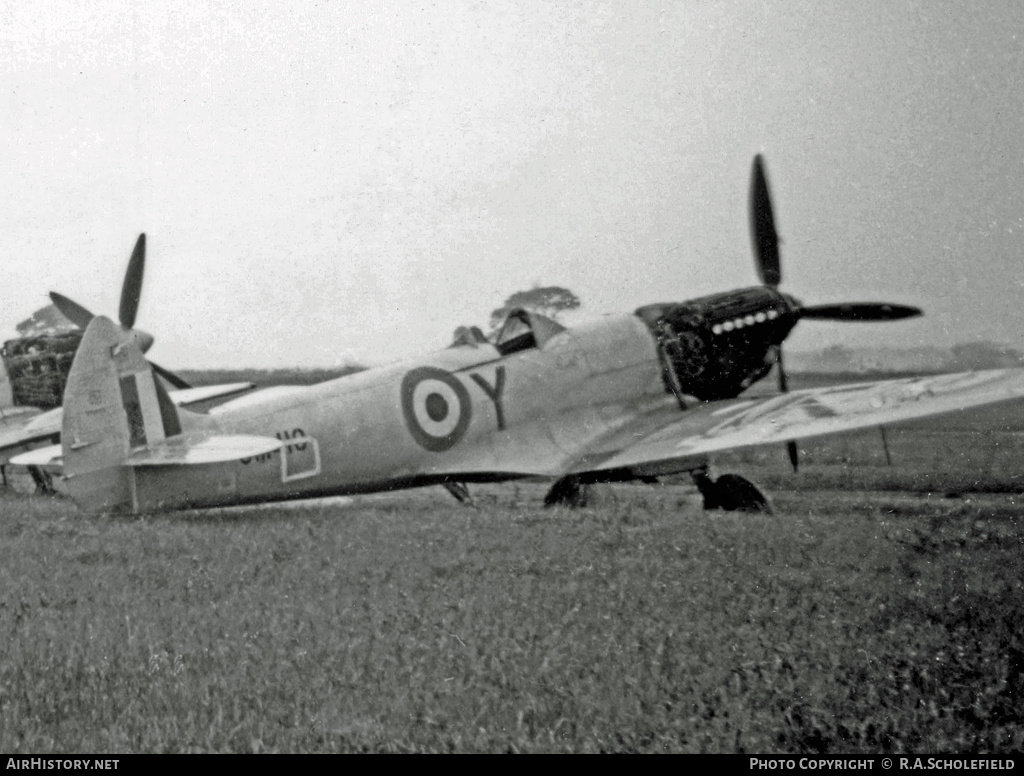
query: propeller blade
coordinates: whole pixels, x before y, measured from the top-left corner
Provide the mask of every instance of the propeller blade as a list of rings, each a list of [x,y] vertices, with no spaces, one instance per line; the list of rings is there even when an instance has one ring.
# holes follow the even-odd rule
[[[810,319],[865,322],[898,320],[923,315],[922,310],[916,307],[903,305],[883,303],[845,303],[835,304],[814,305],[800,308],[801,317]]]
[[[87,327],[95,315],[82,306],[68,298],[56,292],[51,292],[50,297],[53,303],[62,314],[69,320],[83,330]]]
[[[749,208],[752,242],[754,250],[756,270],[762,283],[772,287],[778,286],[781,281],[781,271],[778,245],[779,239],[775,227],[770,191],[764,167],[763,157],[759,154],[754,157],[750,187]]]
[[[143,232],[138,238],[129,262],[122,288],[119,310],[119,320],[123,327],[130,329],[134,327],[140,301],[145,260],[146,237]]]
[[[148,361],[153,370],[176,389],[187,389],[192,387],[190,384],[175,374],[153,362]]]

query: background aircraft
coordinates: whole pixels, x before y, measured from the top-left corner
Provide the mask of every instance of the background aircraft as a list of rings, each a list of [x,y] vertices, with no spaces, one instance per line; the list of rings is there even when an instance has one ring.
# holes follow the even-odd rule
[[[893,320],[921,314],[916,308],[884,303],[805,305],[778,290],[782,277],[771,200],[761,157],[754,157],[749,210],[760,285],[677,303],[656,304],[569,330],[539,314],[514,309],[493,341],[463,336],[450,348],[424,358],[369,370],[313,386],[271,388],[232,400],[204,414],[178,409],[143,357],[139,338],[104,317],[91,319],[68,377],[60,445],[18,456],[12,462],[61,467],[70,494],[85,510],[138,512],[374,491],[437,484],[448,485],[459,496],[461,483],[542,476],[555,480],[544,503],[578,504],[587,483],[651,478],[675,472],[691,472],[708,508],[767,509],[766,499],[752,483],[733,474],[713,479],[707,474],[708,454],[750,445],[788,443],[795,464],[794,439],[900,421],[1024,396],[1024,370],[1003,370],[855,384],[788,392],[780,345],[800,319]],[[779,394],[750,400],[739,395],[778,365]]]
[[[54,293],[50,295],[54,306],[74,326],[42,327],[29,335],[5,342],[0,353],[0,483],[7,485],[6,466],[12,456],[42,444],[51,444],[59,440],[62,419],[61,408],[67,377],[85,330],[94,316],[86,308],[64,296]],[[122,286],[119,309],[119,320],[123,339],[132,341],[143,353],[151,347],[154,340],[151,335],[135,326],[141,295],[145,261],[146,237],[140,234],[133,250]],[[173,373],[150,361],[151,368],[173,388],[169,395],[176,404],[183,406],[238,393],[252,387],[251,382],[195,388]],[[44,308],[32,317],[52,324],[55,318]],[[31,468],[36,483],[45,488],[48,483],[37,468]]]

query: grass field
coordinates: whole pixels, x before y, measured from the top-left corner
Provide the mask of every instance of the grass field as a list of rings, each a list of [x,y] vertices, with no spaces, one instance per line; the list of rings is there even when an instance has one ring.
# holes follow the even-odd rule
[[[436,490],[353,500],[179,514],[138,520],[82,517],[66,502],[7,495],[0,503],[0,751],[739,751],[772,752],[1019,751],[1024,745],[1024,602],[1020,500],[1011,495],[931,500],[903,495],[777,493],[774,517],[704,514],[692,488],[616,486],[605,491],[596,509],[544,511],[537,506],[542,490],[525,485],[482,491],[476,508],[460,507]]]
[[[804,467],[793,476],[782,449],[740,451],[718,459],[719,468],[749,475],[772,492],[777,514],[757,516],[702,512],[696,490],[684,484],[603,486],[593,509],[541,510],[542,485],[475,486],[476,507],[459,507],[441,488],[353,499],[174,514],[138,519],[81,516],[69,502],[0,492],[0,752],[271,751],[497,751],[1002,752],[1024,750],[1024,505],[1018,485],[1024,462],[1017,411],[1009,406],[888,430],[889,466],[877,431],[801,443]]]

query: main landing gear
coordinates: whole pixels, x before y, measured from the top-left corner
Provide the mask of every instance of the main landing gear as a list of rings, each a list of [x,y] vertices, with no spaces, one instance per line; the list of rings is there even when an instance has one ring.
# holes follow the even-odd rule
[[[55,495],[57,491],[53,483],[53,478],[51,474],[39,467],[35,466],[27,467],[28,472],[31,476],[36,487],[36,493],[42,495]],[[8,476],[8,465],[4,464],[0,466],[0,490],[6,490],[11,487],[11,482]]]
[[[706,467],[690,472],[693,481],[703,497],[705,510],[720,510],[770,514],[773,510],[767,496],[750,481],[739,475],[728,473],[721,475],[715,480],[711,478]]]
[[[29,466],[28,470],[36,486],[37,492],[42,495],[53,495],[57,492],[53,484],[52,475],[48,472],[41,468],[36,466]]]
[[[561,506],[572,508],[581,508],[587,506],[588,498],[588,486],[581,482],[579,477],[570,475],[556,481],[549,490],[544,499],[544,507]]]
[[[719,510],[769,514],[773,511],[767,496],[749,480],[736,474],[724,474],[715,479],[711,478],[706,467],[691,472],[694,483],[703,497],[703,506],[705,510]],[[544,499],[544,507],[559,506],[576,508],[588,506],[589,485],[578,477],[570,475],[557,480],[550,489]],[[641,478],[644,482],[657,481],[653,478]]]

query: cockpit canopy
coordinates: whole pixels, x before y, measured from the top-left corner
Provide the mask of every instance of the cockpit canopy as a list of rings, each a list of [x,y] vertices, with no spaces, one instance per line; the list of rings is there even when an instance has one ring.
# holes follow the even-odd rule
[[[566,329],[553,320],[538,313],[517,307],[510,312],[494,340],[494,344],[503,356],[532,348],[542,348],[545,343]]]
[[[498,332],[488,339],[477,326],[461,326],[456,329],[450,348],[463,347],[478,347],[482,345],[493,345],[502,356],[533,348],[541,348],[552,338],[566,329],[553,320],[541,314],[517,307],[511,311]]]

